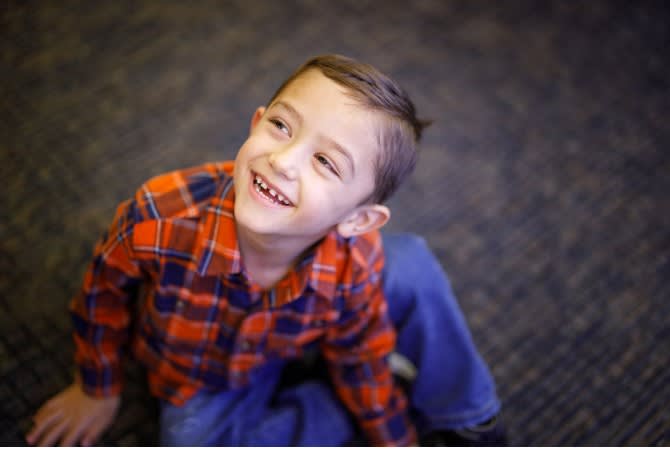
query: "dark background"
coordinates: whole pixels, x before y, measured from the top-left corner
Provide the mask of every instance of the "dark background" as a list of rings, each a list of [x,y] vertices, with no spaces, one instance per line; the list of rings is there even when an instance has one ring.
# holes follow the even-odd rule
[[[232,158],[246,135],[251,114],[296,66],[315,53],[338,52],[370,62],[395,78],[411,93],[420,112],[436,122],[425,134],[420,162],[412,178],[389,204],[395,212],[389,227],[425,235],[449,273],[476,340],[497,381],[512,445],[670,445],[670,331],[669,314],[670,184],[669,7],[665,1],[336,1],[280,1],[160,2],[127,0],[110,2],[68,1],[4,1],[0,7],[0,432],[0,442],[19,444],[36,408],[70,381],[72,348],[66,304],[78,286],[93,243],[111,219],[116,204],[154,174],[207,161]],[[155,442],[156,415],[138,374],[132,370],[121,417],[106,437],[106,444],[141,444]]]

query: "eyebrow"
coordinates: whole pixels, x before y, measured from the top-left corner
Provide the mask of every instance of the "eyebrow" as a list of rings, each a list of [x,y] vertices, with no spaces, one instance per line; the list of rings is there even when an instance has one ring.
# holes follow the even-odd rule
[[[352,171],[352,175],[355,174],[355,167],[353,158],[348,150],[333,139],[326,136],[320,135],[320,138],[330,147],[342,155],[347,161]],[[285,109],[301,126],[304,122],[303,117],[292,105],[281,100],[280,100],[271,105]]]
[[[292,115],[295,120],[299,122],[301,126],[303,122],[303,118],[302,116],[294,107],[287,103],[283,101],[279,100],[279,101],[275,102],[272,106],[282,107],[284,109],[291,115]]]

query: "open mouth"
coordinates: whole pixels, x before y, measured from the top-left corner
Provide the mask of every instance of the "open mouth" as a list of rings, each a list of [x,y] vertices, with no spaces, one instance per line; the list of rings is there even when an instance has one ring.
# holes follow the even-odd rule
[[[278,192],[270,186],[258,175],[254,174],[253,184],[256,191],[262,196],[274,203],[279,205],[288,206],[292,206],[292,203],[285,198],[282,194]]]

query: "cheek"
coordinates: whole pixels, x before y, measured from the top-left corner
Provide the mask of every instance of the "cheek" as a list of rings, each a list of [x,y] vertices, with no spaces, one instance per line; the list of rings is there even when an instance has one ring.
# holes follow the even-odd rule
[[[246,141],[239,149],[235,157],[235,173],[239,173],[239,169],[242,169],[242,167],[247,158],[247,148],[248,146]]]
[[[247,154],[253,153],[255,147],[253,138],[248,138],[241,147],[239,152],[244,156],[249,155]]]
[[[267,145],[261,145],[259,139],[252,136],[250,136],[243,144],[240,148],[237,155],[236,160],[247,161],[253,159],[260,151],[260,149]]]
[[[305,189],[305,195],[306,203],[309,204],[309,208],[315,216],[319,216],[330,221],[336,221],[343,216],[349,213],[353,207],[357,206],[353,201],[352,195],[349,189],[334,185],[322,185],[318,188],[309,188]]]

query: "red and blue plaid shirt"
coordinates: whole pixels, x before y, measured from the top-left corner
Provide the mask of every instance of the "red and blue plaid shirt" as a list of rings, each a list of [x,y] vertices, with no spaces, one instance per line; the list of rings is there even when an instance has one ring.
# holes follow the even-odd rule
[[[386,360],[396,340],[381,287],[383,252],[378,231],[346,240],[333,231],[311,250],[273,289],[265,290],[247,280],[240,257],[233,214],[235,197],[232,179],[233,164],[226,161],[160,175],[143,185],[133,198],[120,204],[110,229],[97,244],[81,290],[71,303],[77,361],[85,391],[94,396],[118,395],[122,387],[123,360],[129,349],[146,365],[153,394],[180,406],[201,388],[234,389],[253,383],[255,374],[275,360],[300,357],[308,345],[318,345],[327,362],[338,394],[373,444],[414,444],[417,436],[408,416],[406,396],[395,386]],[[146,299],[139,302],[135,293],[142,284],[147,290]]]

